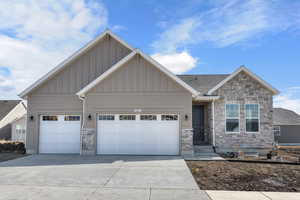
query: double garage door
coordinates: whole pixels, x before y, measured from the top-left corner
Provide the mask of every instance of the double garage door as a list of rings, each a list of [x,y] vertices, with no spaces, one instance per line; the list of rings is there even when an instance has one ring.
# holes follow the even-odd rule
[[[97,116],[97,154],[111,154],[146,155],[179,155],[179,120],[178,115],[168,114],[151,115],[121,114],[106,114]],[[51,116],[41,116],[40,123],[40,144],[39,142],[40,153],[80,153],[80,134],[81,120],[80,116],[53,115]]]

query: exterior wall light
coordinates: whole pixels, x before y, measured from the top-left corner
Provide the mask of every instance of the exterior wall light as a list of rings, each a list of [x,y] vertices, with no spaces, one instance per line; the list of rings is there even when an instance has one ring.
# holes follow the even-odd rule
[[[92,117],[90,113],[88,116],[88,120],[92,120]]]
[[[30,117],[30,121],[33,121],[34,120],[34,116],[32,114]]]
[[[186,122],[188,119],[188,115],[186,113],[185,118]]]

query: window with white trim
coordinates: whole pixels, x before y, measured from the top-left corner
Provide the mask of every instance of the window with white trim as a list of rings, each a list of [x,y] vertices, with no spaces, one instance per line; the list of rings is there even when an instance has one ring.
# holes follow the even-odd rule
[[[246,123],[246,132],[259,132],[259,104],[247,104],[245,105]]]
[[[278,137],[281,136],[280,126],[273,126],[273,130],[274,136]]]
[[[178,119],[178,115],[162,115],[161,118],[161,120],[166,121],[177,121]]]
[[[65,116],[64,119],[64,121],[80,121],[80,116]]]
[[[111,121],[115,120],[115,116],[113,115],[99,115],[98,118],[99,120],[104,121]]]
[[[58,117],[56,116],[42,116],[42,120],[45,121],[58,121]]]
[[[140,118],[140,120],[148,121],[152,121],[157,120],[157,116],[155,115],[141,115]]]
[[[136,115],[119,115],[119,120],[136,120]]]
[[[226,132],[231,133],[235,133],[240,132],[240,127],[239,123],[240,119],[240,105],[238,104],[226,104],[226,109],[225,107],[226,113]]]

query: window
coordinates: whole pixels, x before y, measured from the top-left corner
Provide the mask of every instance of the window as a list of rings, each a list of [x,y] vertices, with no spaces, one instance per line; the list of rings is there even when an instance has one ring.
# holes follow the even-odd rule
[[[113,115],[99,115],[98,119],[101,120],[111,121],[115,120],[115,116]]]
[[[281,134],[280,130],[280,126],[274,126],[273,129],[274,136],[279,137]]]
[[[80,121],[80,116],[65,116],[64,119],[64,121]]]
[[[239,104],[226,104],[226,132],[230,132],[235,133],[233,132],[238,132],[240,131],[239,124],[239,116],[240,108]]]
[[[141,115],[140,118],[140,120],[147,120],[152,121],[153,120],[157,120],[157,116],[155,115]]]
[[[135,120],[136,118],[136,116],[134,115],[120,115],[119,118],[119,120]]]
[[[42,119],[44,121],[58,121],[58,117],[56,116],[43,116]]]
[[[161,118],[161,120],[170,121],[174,121],[178,120],[178,115],[162,115]]]
[[[245,105],[246,119],[246,132],[259,132],[259,105],[257,104],[247,104]]]

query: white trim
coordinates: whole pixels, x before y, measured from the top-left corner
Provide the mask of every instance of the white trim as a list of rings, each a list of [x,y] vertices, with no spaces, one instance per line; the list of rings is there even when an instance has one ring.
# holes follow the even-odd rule
[[[131,53],[127,56],[114,65],[109,69],[89,84],[78,92],[76,94],[79,96],[84,97],[86,93],[110,75],[115,71],[121,67],[136,55],[140,55],[141,56],[152,64],[165,74],[190,92],[195,97],[199,95],[199,92],[194,89],[179,78],[171,72],[157,62],[149,56],[141,52],[140,50],[136,49]]]
[[[212,101],[217,100],[221,97],[219,96],[198,96],[193,99],[195,101]]]
[[[266,82],[258,76],[245,67],[243,66],[242,66],[239,68],[229,76],[222,81],[214,87],[213,88],[209,90],[207,94],[210,95],[225,84],[226,83],[237,75],[241,72],[243,71],[244,72],[257,81],[268,89],[275,95],[279,94],[279,91]]]
[[[241,125],[240,121],[241,121],[240,117],[241,107],[239,103],[225,103],[225,132],[227,134],[240,134],[241,130]],[[227,131],[227,108],[226,108],[227,106],[226,105],[238,105],[238,118],[228,118],[229,119],[238,119],[239,121],[239,128],[238,126],[239,131],[237,132],[231,132]]]
[[[72,55],[65,60],[42,77],[27,88],[18,95],[19,97],[24,98],[26,97],[28,93],[29,93],[47,80],[48,80],[53,76],[60,71],[65,67],[72,62],[77,58],[86,52],[90,49],[97,43],[103,39],[104,39],[107,34],[109,35],[120,43],[126,47],[131,50],[133,50],[133,47],[132,47],[112,32],[109,30],[107,30],[93,40],[77,51]]]
[[[260,123],[261,119],[260,112],[260,104],[258,103],[246,103],[244,104],[244,108],[245,124],[245,132],[250,134],[252,133],[256,133],[254,134],[260,133]],[[257,117],[258,121],[258,130],[257,132],[247,131],[247,118],[248,120],[247,116],[246,105],[258,105],[258,119]],[[252,118],[255,119],[257,118]]]

